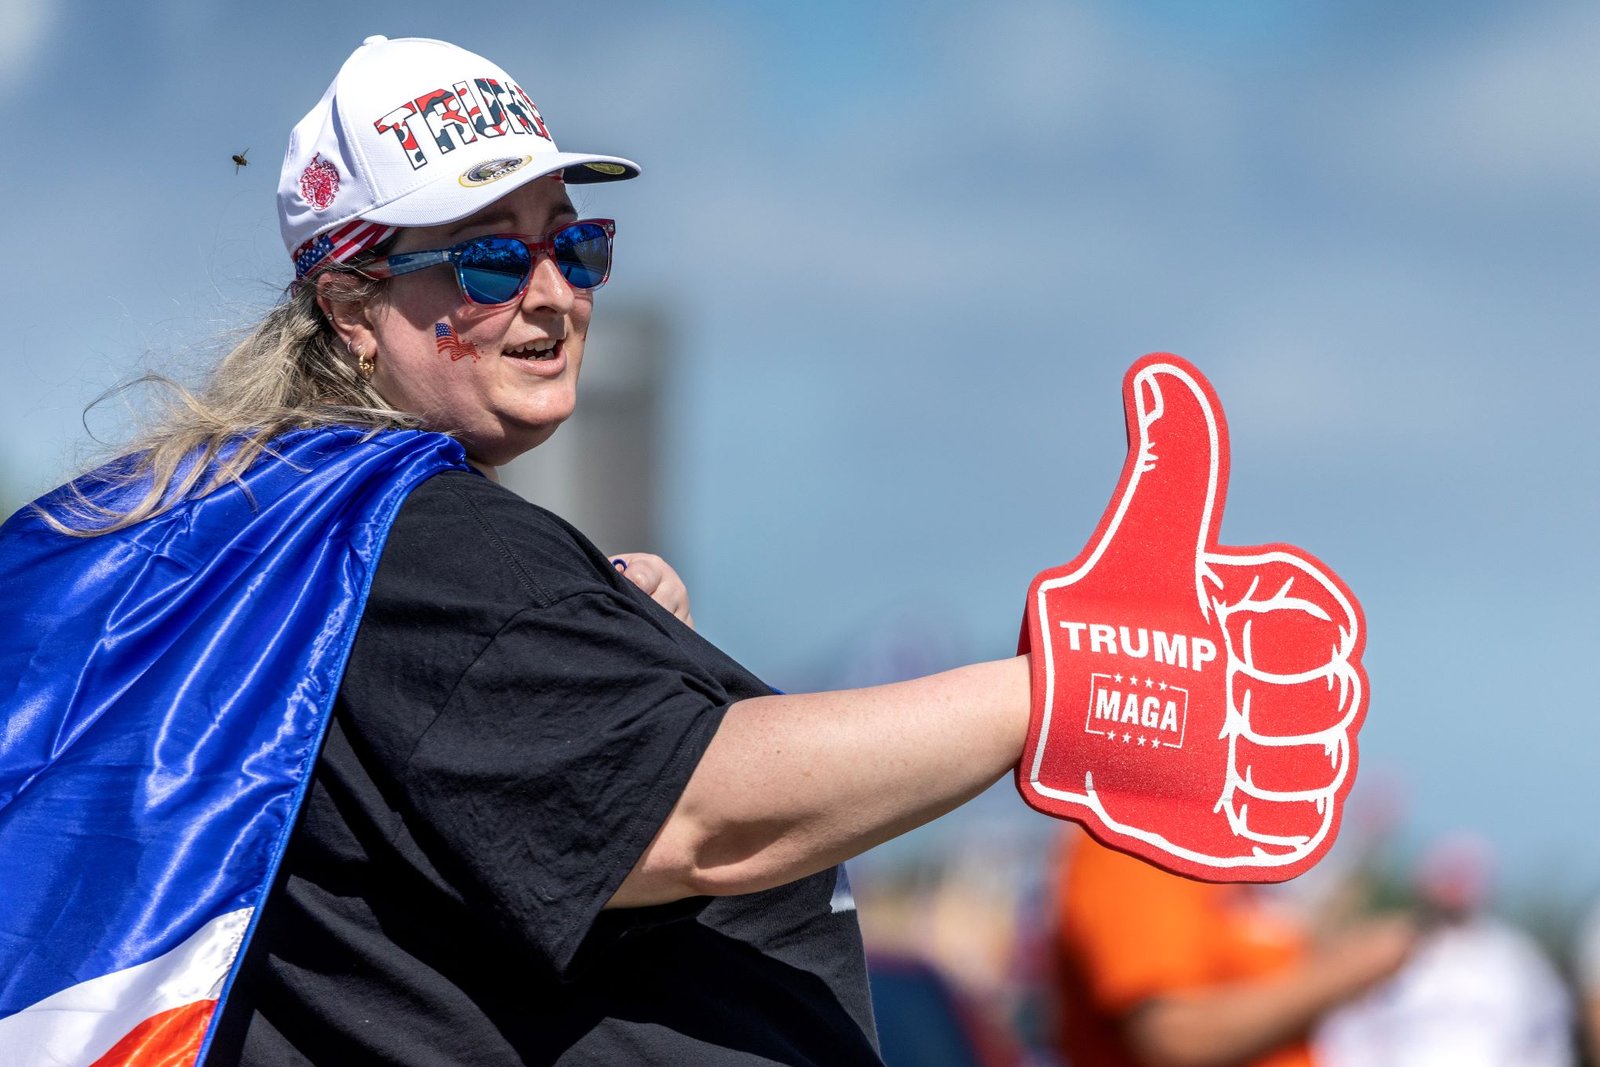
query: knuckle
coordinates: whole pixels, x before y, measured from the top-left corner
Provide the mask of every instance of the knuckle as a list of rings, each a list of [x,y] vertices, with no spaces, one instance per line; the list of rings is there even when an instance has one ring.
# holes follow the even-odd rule
[[[1340,784],[1348,770],[1348,748],[1341,738],[1331,745],[1316,744],[1268,745],[1242,736],[1235,739],[1232,759],[1235,772],[1245,793],[1258,800],[1276,803],[1310,803],[1313,807]]]
[[[1312,670],[1332,660],[1352,656],[1360,632],[1353,606],[1334,581],[1314,564],[1281,548],[1267,552],[1217,555],[1206,562],[1218,585],[1213,597],[1233,655],[1266,673],[1294,674]]]
[[[1246,822],[1252,837],[1291,841],[1304,841],[1316,837],[1327,824],[1333,813],[1331,802],[1318,803],[1314,801],[1276,801],[1252,798],[1247,805]]]
[[[1307,742],[1346,730],[1355,718],[1361,702],[1362,690],[1360,679],[1351,672],[1333,671],[1322,676],[1292,683],[1265,681],[1240,673],[1229,679],[1229,706],[1238,709],[1252,734],[1276,739],[1305,738]]]
[[[1224,618],[1225,639],[1230,660],[1253,674],[1291,678],[1327,671],[1350,659],[1354,641],[1353,631],[1300,611],[1277,610],[1268,612],[1230,611]]]

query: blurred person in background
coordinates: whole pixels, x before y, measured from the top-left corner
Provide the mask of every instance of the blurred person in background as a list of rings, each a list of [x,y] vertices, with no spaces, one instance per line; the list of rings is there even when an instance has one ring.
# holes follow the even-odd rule
[[[1580,1028],[1588,1063],[1593,1067],[1600,1067],[1600,900],[1592,905],[1580,926],[1573,954],[1580,1005]]]
[[[1318,1057],[1329,1067],[1570,1067],[1574,1063],[1572,999],[1553,965],[1530,936],[1488,912],[1493,858],[1485,841],[1463,833],[1440,840],[1422,856],[1415,871],[1415,892],[1422,908],[1424,933],[1407,962],[1391,979],[1329,1017],[1317,1037]]]
[[[1085,832],[1073,831],[1066,840],[1055,883],[1056,1023],[1061,1049],[1070,1067],[1308,1067],[1316,1063],[1308,1041],[1314,1027],[1328,1012],[1392,974],[1404,962],[1415,940],[1415,925],[1406,917],[1368,920],[1315,949],[1299,921],[1251,884],[1206,884],[1171,875],[1096,843]]]

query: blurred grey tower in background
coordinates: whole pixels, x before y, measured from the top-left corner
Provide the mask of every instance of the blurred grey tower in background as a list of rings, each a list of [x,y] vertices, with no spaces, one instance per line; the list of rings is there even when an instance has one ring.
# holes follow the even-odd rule
[[[556,513],[579,528],[604,552],[659,550],[659,489],[663,475],[661,396],[670,374],[667,332],[658,308],[644,304],[598,303],[584,352],[575,414],[545,443],[501,469],[503,484],[525,498]]]

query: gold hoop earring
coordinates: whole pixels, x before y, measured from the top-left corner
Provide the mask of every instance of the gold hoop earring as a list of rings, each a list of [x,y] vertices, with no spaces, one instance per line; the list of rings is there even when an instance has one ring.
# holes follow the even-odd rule
[[[369,354],[363,346],[354,350],[357,361],[358,372],[362,378],[370,380],[375,372],[376,362],[376,354]]]

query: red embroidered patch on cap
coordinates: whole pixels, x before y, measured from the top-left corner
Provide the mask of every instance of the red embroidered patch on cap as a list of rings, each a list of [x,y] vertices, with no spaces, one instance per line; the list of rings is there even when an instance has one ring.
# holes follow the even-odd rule
[[[299,190],[302,197],[315,211],[322,211],[332,204],[340,185],[340,176],[336,166],[315,154],[312,160],[302,172],[299,178]]]

